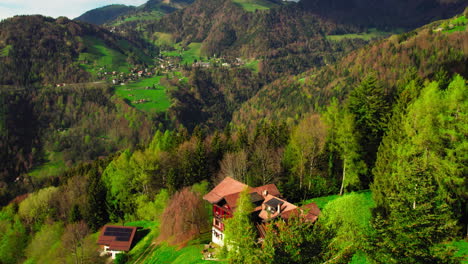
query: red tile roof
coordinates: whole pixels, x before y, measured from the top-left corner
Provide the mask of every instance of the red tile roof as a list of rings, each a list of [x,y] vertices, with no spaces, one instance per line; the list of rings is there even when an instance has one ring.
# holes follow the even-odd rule
[[[299,208],[299,207],[293,210],[286,212],[285,212],[280,216],[284,219],[288,219],[292,217],[293,216],[300,216],[304,217],[306,221],[312,222],[312,223],[316,221],[320,213],[320,209],[318,207],[315,203],[310,203]]]
[[[263,219],[264,220],[272,219],[278,217],[278,216],[282,216],[287,213],[296,209],[298,207],[284,200],[270,194],[268,194],[265,198],[265,200],[262,206],[262,209],[260,213],[259,212],[259,217]],[[268,211],[267,210],[267,206],[265,205],[271,201],[276,201],[280,202],[279,204],[280,208],[280,212],[277,211],[273,214]],[[275,203],[275,207],[277,207],[279,203]]]
[[[213,204],[213,203],[217,203],[226,196],[230,195],[231,194],[239,193],[243,190],[248,186],[244,184],[229,177],[227,177],[222,181],[211,191],[202,198],[204,199]]]
[[[128,226],[121,226],[105,225],[101,230],[99,238],[97,244],[102,245],[108,246],[109,250],[120,251],[129,251],[131,247],[137,228]]]
[[[252,189],[261,195],[265,194],[264,193],[264,191],[267,191],[267,195],[268,194],[279,197],[281,196],[281,194],[275,184],[268,184],[266,185],[254,188]]]
[[[321,212],[316,203],[311,203],[301,207],[304,211],[306,219],[312,222],[315,222],[320,214]]]

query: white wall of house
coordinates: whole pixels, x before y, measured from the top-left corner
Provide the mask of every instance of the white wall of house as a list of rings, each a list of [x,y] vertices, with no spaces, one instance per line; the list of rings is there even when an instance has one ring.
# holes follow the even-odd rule
[[[109,247],[108,246],[104,246],[104,252],[108,253],[106,254],[111,254],[111,258],[114,259],[115,259],[116,255],[121,253],[125,253],[123,251],[119,251],[109,250]]]
[[[224,236],[223,232],[218,229],[217,228],[213,226],[212,229],[212,242],[220,246],[223,246],[224,244]]]

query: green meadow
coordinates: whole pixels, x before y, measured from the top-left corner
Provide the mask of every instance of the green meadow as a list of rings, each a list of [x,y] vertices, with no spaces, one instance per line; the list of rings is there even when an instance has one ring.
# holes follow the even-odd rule
[[[162,76],[158,76],[149,78],[125,85],[120,85],[116,87],[115,94],[121,98],[128,100],[132,106],[140,110],[147,112],[162,112],[168,109],[170,105],[170,101],[166,91],[166,88],[160,85],[159,82]],[[139,100],[146,100],[145,102],[139,103],[135,102]],[[146,89],[146,87],[150,87],[152,89]]]
[[[256,72],[258,73],[259,69],[259,61],[257,60],[253,60],[248,62],[245,64],[245,67],[251,70],[251,71]]]
[[[13,48],[12,45],[7,45],[5,48],[1,49],[0,50],[0,57],[5,57],[9,56],[9,54],[12,48]]]
[[[87,71],[96,74],[99,68],[103,67],[109,70],[113,70],[128,73],[130,66],[126,61],[127,57],[123,54],[106,46],[103,41],[94,37],[84,37],[83,40],[88,48],[87,52],[81,53],[79,57],[79,61],[87,61],[88,63],[82,65]]]
[[[443,25],[444,31],[445,32],[451,33],[461,31],[465,31],[468,23],[468,18],[464,16],[460,16],[449,21],[448,24]]]
[[[154,20],[160,18],[166,14],[160,11],[150,11],[152,12],[147,12],[140,14],[124,17],[122,19],[116,20],[112,24],[113,26],[117,26],[122,24],[126,22],[139,21],[143,21]]]
[[[174,46],[175,50],[169,51],[164,51],[160,52],[165,56],[172,57],[180,57],[181,59],[181,64],[191,64],[198,60],[200,60],[201,52],[201,43],[200,43],[192,42],[194,43],[190,43],[187,47],[183,48],[179,43],[175,45]],[[164,36],[168,38],[170,36]]]
[[[174,39],[172,35],[173,34],[161,32],[156,32],[152,35],[156,38],[155,44],[159,46],[173,46],[174,44]]]
[[[45,179],[50,177],[51,176],[55,176],[59,175],[65,171],[66,167],[63,157],[63,154],[60,152],[51,152],[46,154],[48,155],[47,159],[47,162],[35,168],[28,173],[31,176],[37,179]]]
[[[401,32],[399,30],[392,32],[379,31],[379,30],[375,28],[371,28],[366,32],[350,34],[334,35],[330,35],[326,36],[327,39],[333,41],[340,41],[346,39],[362,39],[368,41],[372,40],[373,39],[387,37],[393,34]]]
[[[250,12],[254,12],[257,10],[267,10],[273,7],[274,7],[278,5],[274,3],[267,0],[233,0],[233,2],[240,6],[246,11]]]
[[[98,72],[100,68],[104,68],[107,71],[115,71],[129,73],[129,70],[132,66],[127,61],[128,56],[118,51],[107,46],[103,40],[93,37],[88,36],[83,38],[84,43],[87,48],[86,52],[81,53],[78,60],[82,62],[86,61],[88,63],[82,63],[81,66],[86,70],[94,75]],[[120,40],[116,44],[124,50],[131,50],[138,59],[148,64],[152,64],[152,59],[141,51],[135,48],[126,40]]]

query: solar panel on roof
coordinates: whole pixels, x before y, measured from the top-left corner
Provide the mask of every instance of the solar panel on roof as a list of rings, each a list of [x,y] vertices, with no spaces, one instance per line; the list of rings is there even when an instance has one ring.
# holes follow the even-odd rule
[[[132,229],[130,228],[123,228],[111,227],[107,227],[104,231],[104,236],[108,236],[123,237],[130,237],[132,232]]]
[[[129,241],[130,237],[131,236],[118,236],[117,238],[116,236],[116,241],[119,241],[124,242]]]

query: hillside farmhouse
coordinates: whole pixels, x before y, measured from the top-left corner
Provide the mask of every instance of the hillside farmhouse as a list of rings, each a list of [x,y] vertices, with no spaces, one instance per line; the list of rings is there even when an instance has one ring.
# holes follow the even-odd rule
[[[224,223],[225,219],[231,218],[236,209],[238,199],[242,191],[246,188],[249,190],[250,199],[254,206],[254,210],[252,213],[252,218],[257,231],[260,238],[265,238],[264,222],[265,223],[273,219],[280,219],[287,221],[293,215],[300,215],[306,218],[307,221],[315,222],[321,212],[315,203],[308,204],[300,208],[290,203],[283,199],[281,194],[274,183],[254,188],[248,186],[229,177],[227,177],[212,190],[202,198],[213,205],[213,215],[212,238],[212,242],[220,246],[224,246]]]

